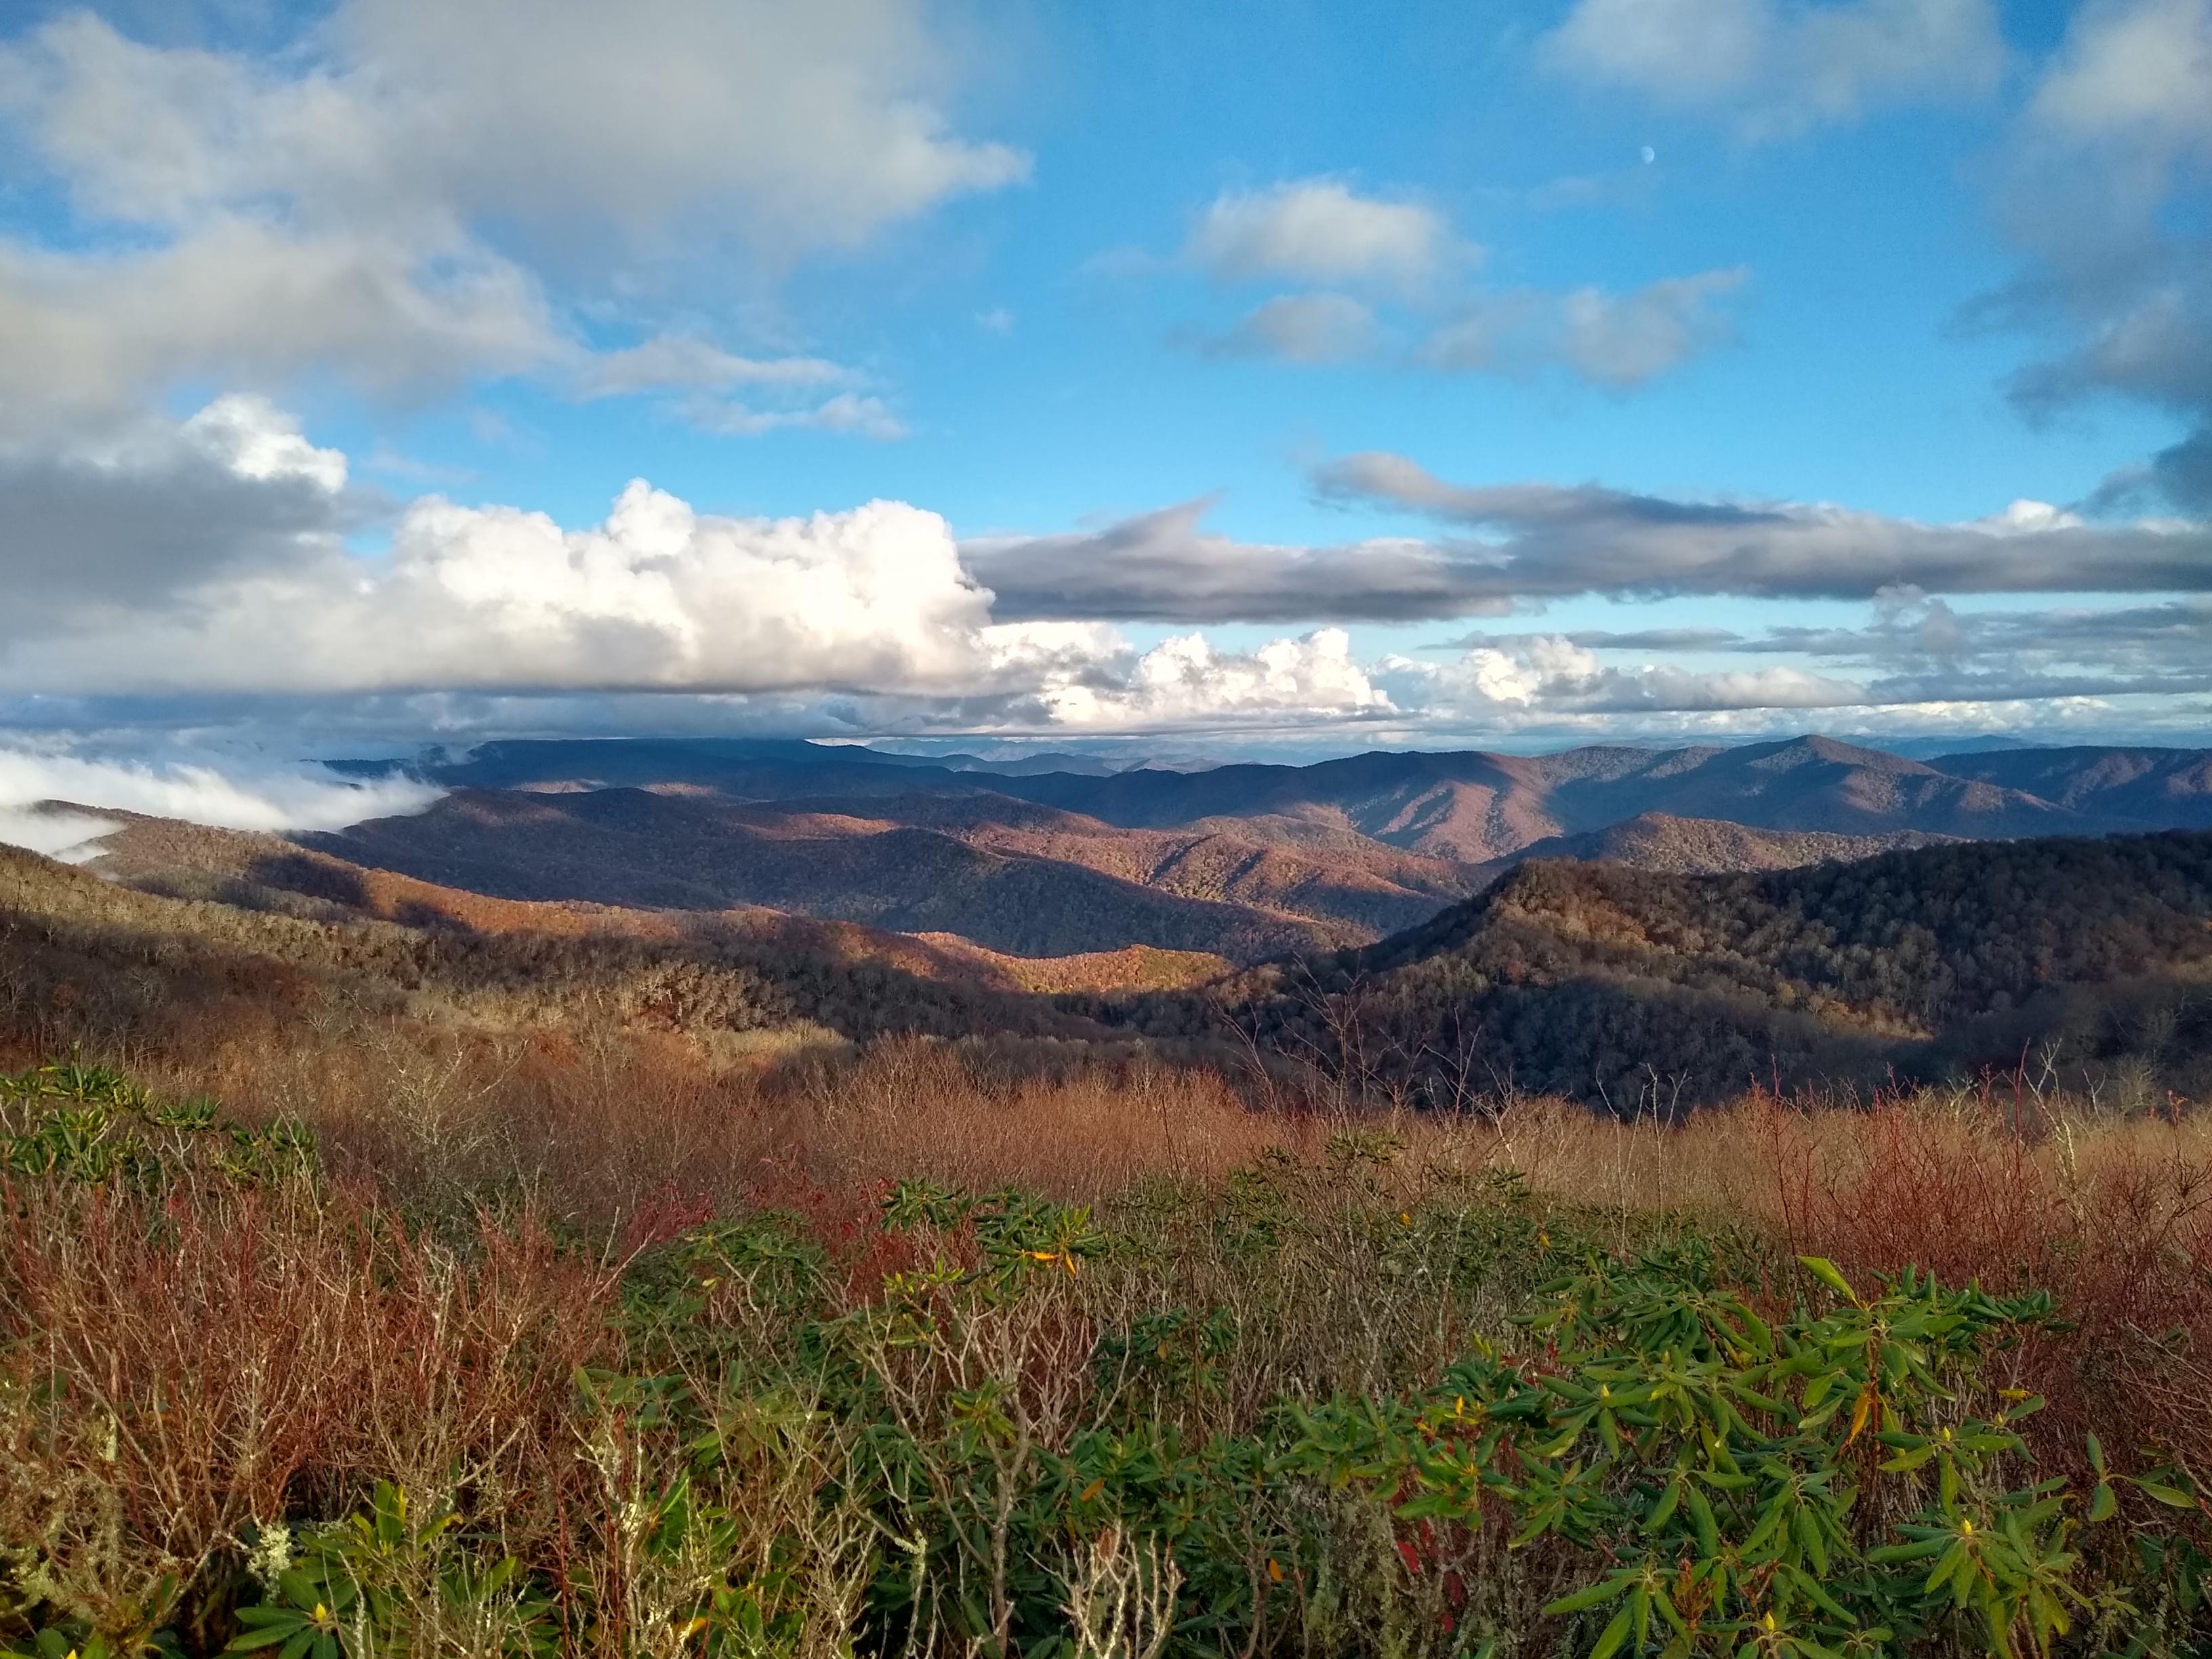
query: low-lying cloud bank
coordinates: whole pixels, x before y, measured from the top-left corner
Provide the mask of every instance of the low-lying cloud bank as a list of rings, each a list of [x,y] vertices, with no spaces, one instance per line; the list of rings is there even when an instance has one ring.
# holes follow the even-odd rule
[[[342,780],[319,765],[266,765],[210,757],[164,761],[127,760],[18,746],[0,740],[0,842],[58,857],[92,856],[98,840],[117,826],[97,814],[100,809],[179,819],[221,827],[264,831],[336,829],[366,818],[418,811],[445,793],[417,780],[398,776],[361,781]],[[67,803],[65,808],[39,810],[47,802]]]

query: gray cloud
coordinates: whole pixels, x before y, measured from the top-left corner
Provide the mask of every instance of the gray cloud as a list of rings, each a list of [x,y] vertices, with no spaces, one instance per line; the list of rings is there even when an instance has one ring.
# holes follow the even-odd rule
[[[1957,610],[1942,600],[1917,595],[1893,595],[1875,603],[1874,617],[1863,628],[1779,627],[1717,649],[1806,656],[1881,671],[1913,681],[1935,672],[1956,676],[1996,672],[2015,679],[2142,690],[2189,690],[2205,684],[2212,665],[2212,600],[2187,598],[2154,605],[2097,608],[2066,607],[2027,611]]]
[[[1266,357],[1285,362],[1310,363],[1352,362],[1373,356],[1381,346],[1384,333],[1370,307],[1349,295],[1318,293],[1276,296],[1258,305],[1226,333],[1199,340],[1200,349],[1207,356],[1224,357]]]
[[[961,549],[966,566],[994,592],[996,618],[1107,619],[1164,622],[1399,621],[1490,613],[1505,609],[1505,596],[1481,592],[1487,578],[1447,548],[1417,539],[1379,539],[1330,547],[1243,544],[1202,527],[1213,501],[1205,498],[1136,516],[1098,532],[968,541]]]
[[[2109,479],[2087,504],[2097,511],[2130,510],[2158,498],[2185,512],[2212,512],[2212,240],[2201,229],[2212,183],[2212,0],[2095,0],[2077,10],[2007,143],[2008,166],[1996,198],[2002,223],[2027,258],[2014,281],[1966,308],[1963,325],[2059,334],[2069,343],[2011,377],[2013,400],[2034,419],[2106,397],[2143,402],[2179,414],[2192,428],[2180,441]]]
[[[1570,630],[1561,634],[1477,632],[1426,648],[1466,650],[1491,647],[1504,647],[1538,637],[1562,637],[1571,644],[1590,650],[1707,651],[1743,647],[1747,643],[1741,635],[1724,628],[1678,627],[1619,631],[1598,629]]]
[[[1930,525],[1828,506],[1685,501],[1586,486],[1532,484],[1469,488],[1446,483],[1401,456],[1367,453],[1320,465],[1310,476],[1318,496],[1341,504],[1414,511],[1466,533],[1441,538],[1381,538],[1320,546],[1243,543],[1203,526],[1211,500],[1187,502],[1123,520],[1097,532],[968,541],[962,549],[966,565],[996,595],[995,617],[1171,622],[1406,621],[1508,613],[1517,603],[1596,593],[1632,599],[1715,593],[1754,598],[1869,599],[1904,586],[1949,593],[2212,591],[2212,527],[2092,525],[2033,502],[1972,524]],[[1718,639],[1633,635],[1577,636],[1577,643],[1654,649],[1713,648]]]
[[[1524,484],[1470,487],[1450,484],[1401,456],[1370,452],[1322,464],[1310,476],[1322,499],[1419,513],[1481,538],[1453,548],[1460,591],[1498,600],[1595,592],[1640,598],[1705,593],[1790,599],[1870,599],[1884,590],[1910,586],[1933,592],[2212,592],[2212,528],[2203,525],[2089,525],[2039,503],[2016,503],[2004,514],[1970,523],[1931,525],[1825,505],[1687,501],[1583,485]]]
[[[2085,506],[2085,510],[2103,514],[2141,512],[2160,501],[2189,511],[2212,514],[2212,425],[2206,426],[2153,455],[2147,463],[2118,471],[2102,482]]]
[[[20,444],[0,447],[0,577],[10,604],[0,611],[0,639],[48,630],[85,616],[158,605],[207,580],[284,567],[330,552],[342,531],[360,521],[364,509],[344,495],[345,459],[309,445],[287,417],[254,398],[224,398],[180,428],[146,425],[96,452]]]
[[[1687,501],[1585,486],[1534,484],[1469,488],[1448,483],[1401,456],[1367,453],[1323,464],[1310,475],[1317,495],[1337,503],[1417,512],[1466,533],[1440,538],[1382,538],[1321,546],[1242,543],[1203,526],[1210,500],[1182,503],[1090,532],[971,541],[962,549],[968,567],[998,596],[994,615],[1007,618],[1115,618],[1166,622],[1402,621],[1506,613],[1518,603],[1596,592],[1629,599],[1716,593],[1753,598],[1868,599],[1906,586],[1934,592],[2212,592],[2212,530],[2205,526],[2089,524],[2033,502],[1971,524],[1930,525],[1828,506]],[[1721,637],[1649,633],[1575,636],[1578,645],[1658,650],[1718,648]]]
[[[1589,648],[1632,650],[1708,650],[1724,647],[1740,637],[1730,630],[1714,628],[1686,627],[1624,631],[1577,630],[1565,635],[1573,643]]]
[[[1592,651],[1683,649],[1725,655],[1779,656],[1812,660],[1849,678],[1821,678],[1824,687],[1848,686],[1850,702],[1875,707],[1938,702],[1980,703],[2129,696],[2173,697],[2212,690],[2212,600],[2186,598],[2154,605],[2035,610],[1959,610],[1942,599],[1906,590],[1876,596],[1868,622],[1857,626],[1781,625],[1749,635],[1721,629],[1655,629],[1638,634],[1592,630],[1565,635],[1477,633],[1457,643],[1475,661],[1495,656],[1514,660],[1568,644]],[[1667,684],[1684,672],[1664,665],[1598,669],[1593,658],[1579,678],[1589,687]]]

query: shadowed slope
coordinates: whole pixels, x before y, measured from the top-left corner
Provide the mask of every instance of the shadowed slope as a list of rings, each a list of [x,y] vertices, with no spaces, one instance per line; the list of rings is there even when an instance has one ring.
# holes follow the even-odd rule
[[[2212,1079],[2212,833],[2174,832],[2102,840],[2052,839],[1948,845],[1759,874],[1680,875],[1607,864],[1522,863],[1477,898],[1373,947],[1246,973],[1224,988],[1250,1028],[1273,1048],[1457,1097],[1478,1085],[1560,1092],[1620,1108],[1717,1099],[1754,1082],[1856,1079],[1987,1064],[2009,1066],[2041,1045],[2052,1063],[2080,1067],[2133,1055],[2195,1092]],[[1208,1010],[1170,995],[1127,1010],[1138,1024],[1161,1034],[1197,1031]]]
[[[1940,757],[1931,763],[1950,773],[2029,792],[2072,810],[2134,820],[2147,827],[2203,827],[2212,823],[2212,750],[2179,749],[2072,747],[1996,751]]]
[[[563,938],[598,934],[673,943],[709,933],[793,959],[878,963],[924,978],[959,980],[1008,991],[1095,991],[1165,988],[1197,983],[1229,969],[1219,956],[1129,946],[1116,951],[1032,958],[990,951],[951,934],[915,935],[747,907],[707,913],[560,901],[507,900],[361,865],[270,835],[205,827],[133,814],[110,812],[114,828],[84,867],[147,892],[264,910],[395,921],[414,927]]]
[[[462,791],[416,817],[374,820],[336,835],[302,836],[303,843],[351,860],[499,896],[709,910],[750,903],[908,933],[952,932],[993,951],[1025,956],[1056,956],[1140,945],[1252,959],[1285,950],[1324,948],[1356,940],[1362,932],[1282,914],[1155,891],[1082,866],[977,847],[935,830],[827,814],[768,813],[707,797],[668,795],[623,788],[556,795]]]

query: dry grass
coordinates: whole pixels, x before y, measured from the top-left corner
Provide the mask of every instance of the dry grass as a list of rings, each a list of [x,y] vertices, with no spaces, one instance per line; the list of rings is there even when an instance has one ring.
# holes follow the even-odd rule
[[[1950,1281],[2050,1289],[2075,1325],[2002,1356],[2002,1377],[2051,1399],[2031,1430],[2039,1465],[2069,1473],[2094,1430],[2124,1468],[2171,1462],[2212,1472],[2203,1354],[2212,1330],[2212,1128],[2194,1116],[2090,1117],[2053,1095],[1926,1094],[1822,1110],[1756,1096],[1674,1126],[1607,1121],[1557,1102],[1517,1100],[1490,1116],[1385,1118],[1255,1106],[1230,1078],[1146,1064],[1073,1064],[917,1040],[719,1064],[674,1036],[488,1036],[386,1024],[247,1034],[147,1079],[168,1094],[216,1091],[246,1117],[300,1115],[321,1138],[329,1179],[257,1188],[189,1182],[152,1199],[20,1182],[0,1194],[0,1547],[35,1539],[52,1603],[118,1633],[145,1617],[212,1620],[199,1647],[220,1643],[255,1527],[281,1515],[339,1516],[393,1479],[427,1504],[452,1496],[553,1585],[567,1651],[661,1652],[714,1562],[646,1547],[633,1522],[683,1471],[683,1438],[630,1406],[579,1407],[578,1370],[645,1363],[617,1316],[627,1265],[698,1223],[772,1206],[794,1213],[828,1249],[833,1315],[885,1298],[884,1273],[974,1250],[974,1234],[888,1242],[872,1224],[887,1185],[921,1176],[974,1192],[1007,1186],[1088,1204],[1130,1248],[1036,1296],[860,1351],[888,1417],[915,1444],[937,1445],[978,1401],[1001,1401],[1021,1430],[981,1463],[926,1464],[929,1503],[988,1541],[959,1570],[1001,1633],[1014,1606],[997,1539],[1046,1466],[1115,1410],[1200,1443],[1253,1432],[1280,1403],[1415,1387],[1524,1304],[1531,1286],[1559,1268],[1520,1234],[1483,1234],[1498,1194],[1525,1182],[1555,1234],[1632,1249],[1684,1220],[1752,1243],[1732,1261],[1782,1268],[1789,1253],[1826,1255],[1855,1278],[1920,1264]],[[665,1333],[672,1373],[737,1415],[714,1429],[729,1444],[781,1448],[720,1466],[717,1504],[759,1522],[762,1559],[803,1538],[792,1604],[835,1609],[805,1627],[830,1652],[854,1623],[872,1548],[863,1519],[820,1498],[853,1477],[858,1441],[786,1442],[816,1416],[802,1397],[731,1393],[729,1380],[790,1336],[793,1322],[756,1269],[720,1279]],[[1100,1338],[1185,1310],[1209,1310],[1231,1334],[1215,1383],[1097,1380]],[[1087,1557],[1065,1591],[1073,1625],[1140,1650],[1151,1638],[1139,1568]],[[1280,1232],[1255,1255],[1231,1236],[1255,1218]]]
[[[2050,1289],[2081,1328],[2072,1339],[2019,1357],[2024,1376],[2053,1400],[2052,1429],[2160,1438],[2212,1466],[2212,1120],[2189,1109],[2116,1115],[2026,1085],[1924,1093],[1834,1107],[1753,1095],[1675,1124],[1602,1119],[1567,1103],[1517,1098],[1489,1115],[1362,1117],[1218,1074],[1041,1043],[1019,1048],[904,1038],[857,1050],[820,1032],[756,1036],[750,1047],[576,1020],[566,1029],[474,1030],[307,999],[289,1019],[276,1017],[261,987],[260,1017],[201,1026],[198,1047],[151,1043],[116,1054],[163,1093],[214,1095],[249,1121],[291,1115],[313,1127],[338,1178],[417,1215],[461,1213],[487,1198],[620,1250],[705,1218],[774,1206],[800,1210],[829,1235],[865,1231],[888,1184],[920,1176],[975,1192],[1007,1187],[1103,1206],[1163,1180],[1188,1193],[1215,1192],[1273,1148],[1310,1164],[1347,1124],[1389,1132],[1403,1149],[1385,1177],[1409,1206],[1450,1176],[1510,1170],[1623,1249],[1647,1236],[1654,1214],[1749,1226],[1787,1254],[1826,1255],[1856,1275],[1922,1266],[1948,1281]]]

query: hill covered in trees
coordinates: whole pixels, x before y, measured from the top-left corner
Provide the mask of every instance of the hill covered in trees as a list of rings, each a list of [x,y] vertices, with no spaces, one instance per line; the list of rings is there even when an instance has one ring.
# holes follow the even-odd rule
[[[20,850],[0,846],[0,1046],[33,1054],[82,1047],[144,1053],[255,1033],[268,1048],[282,1048],[287,1024],[336,1021],[363,1035],[400,1025],[468,1032],[664,1032],[713,1055],[757,1036],[871,1038],[894,1034],[1072,1038],[1103,1035],[1094,1024],[947,946],[933,958],[925,941],[872,955],[836,933],[793,930],[784,918],[701,917],[509,905],[416,884],[380,889],[336,860],[264,871],[264,882],[212,875],[198,893],[170,876],[171,892],[152,892]]]
[[[1370,948],[1263,967],[1224,983],[1209,999],[1163,995],[1121,1012],[1154,1033],[1194,1033],[1224,1011],[1263,1048],[1446,1103],[1512,1090],[1563,1094],[1620,1109],[1680,1107],[1769,1083],[1854,1082],[1995,1066],[2063,1067],[2095,1089],[2203,1091],[2212,1072],[2212,835],[2186,832],[2100,840],[2060,838],[1942,846],[1757,874],[1681,875],[1609,865],[1534,861],[1519,866],[1477,898]]]
[[[1453,865],[1376,847],[1307,851],[1216,829],[1177,834],[1125,830],[1000,794],[892,796],[752,803],[696,793],[623,787],[571,792],[457,791],[421,814],[380,819],[302,842],[349,860],[497,896],[708,911],[749,904],[903,932],[955,933],[988,949],[1032,957],[1130,946],[1214,952],[1238,960],[1368,942],[1478,890],[1480,879]]]

